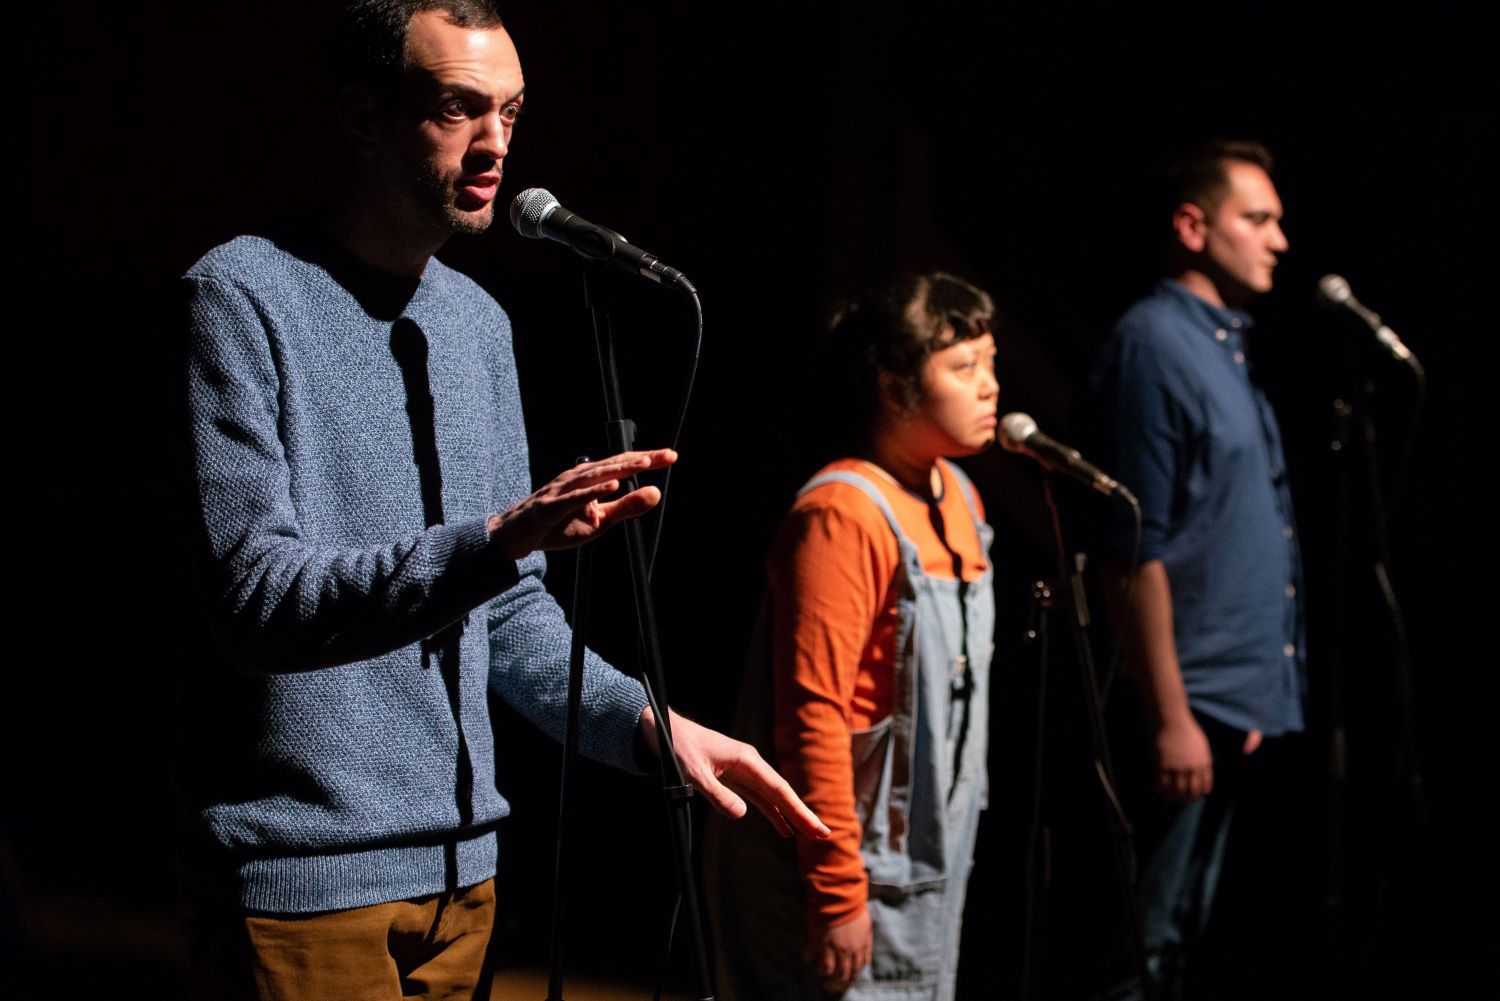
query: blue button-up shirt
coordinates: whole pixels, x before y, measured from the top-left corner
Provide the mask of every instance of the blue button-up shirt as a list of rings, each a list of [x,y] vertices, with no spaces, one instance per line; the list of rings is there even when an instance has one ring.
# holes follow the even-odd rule
[[[1139,497],[1143,517],[1141,561],[1162,560],[1170,582],[1175,640],[1184,682],[1192,708],[1238,729],[1274,735],[1302,729],[1305,652],[1300,558],[1278,425],[1264,394],[1251,381],[1242,333],[1253,324],[1249,314],[1205,303],[1174,281],[1164,279],[1151,295],[1132,306],[1117,323],[1095,381],[1101,431],[1115,476]],[[1107,546],[1116,559],[1128,558],[1134,524],[1121,519],[1112,532]]]

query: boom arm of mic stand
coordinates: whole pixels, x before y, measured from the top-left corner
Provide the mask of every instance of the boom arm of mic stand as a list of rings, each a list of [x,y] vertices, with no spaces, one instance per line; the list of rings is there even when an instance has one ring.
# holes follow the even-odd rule
[[[1096,772],[1105,801],[1107,818],[1114,841],[1113,855],[1120,896],[1127,919],[1129,936],[1134,948],[1137,971],[1146,1001],[1155,1001],[1153,984],[1147,969],[1139,909],[1134,891],[1135,863],[1131,828],[1115,789],[1114,773],[1105,728],[1097,676],[1087,632],[1089,621],[1080,560],[1070,567],[1061,528],[1061,521],[1052,486],[1053,475],[1049,470],[1043,477],[1044,494],[1052,525],[1060,580],[1068,580],[1074,614],[1071,618],[1077,656],[1080,667]]]
[[[657,725],[660,771],[664,795],[669,805],[671,832],[680,893],[686,906],[699,999],[710,1001],[714,997],[691,852],[690,786],[685,782],[672,738],[670,717],[643,530],[639,518],[624,523],[636,605],[638,642],[642,655],[642,682]],[[612,329],[605,299],[606,266],[596,261],[584,265],[585,302],[591,313],[599,359],[611,446],[618,453],[634,446],[634,424],[624,417]],[[634,489],[637,484],[633,476],[626,489]]]

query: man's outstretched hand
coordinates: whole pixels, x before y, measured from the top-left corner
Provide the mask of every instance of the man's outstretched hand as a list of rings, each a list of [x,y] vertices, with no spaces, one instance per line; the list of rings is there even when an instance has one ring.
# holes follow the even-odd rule
[[[518,560],[536,550],[552,551],[573,548],[600,536],[616,523],[642,515],[659,503],[660,491],[654,486],[644,486],[615,499],[606,499],[619,490],[623,481],[640,473],[669,466],[677,460],[677,453],[670,449],[626,452],[606,459],[580,464],[566,471],[506,511],[491,517],[488,526],[491,542],[500,547],[508,559]]]
[[[766,762],[754,747],[696,723],[671,711],[671,729],[673,740],[685,779],[722,813],[733,818],[740,818],[747,812],[746,799],[754,804],[784,837],[796,834],[815,839],[828,838],[830,831],[798,797],[787,782]],[[642,736],[654,753],[660,754],[656,723],[651,708],[647,706],[640,718]]]

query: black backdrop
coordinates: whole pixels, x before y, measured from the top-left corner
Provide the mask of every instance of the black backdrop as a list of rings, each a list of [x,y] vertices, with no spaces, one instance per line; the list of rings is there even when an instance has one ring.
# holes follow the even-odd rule
[[[1244,947],[1262,958],[1248,975],[1211,962],[1205,975],[1222,995],[1447,984],[1472,940],[1458,900],[1488,900],[1489,851],[1474,830],[1475,773],[1494,659],[1479,621],[1490,593],[1483,423],[1490,367],[1495,117],[1480,102],[1472,26],[1435,8],[1362,38],[1311,25],[1299,11],[1159,14],[1150,24],[1083,12],[930,4],[626,5],[573,1],[508,9],[530,92],[506,168],[506,194],[537,184],[688,272],[701,288],[709,327],[657,580],[673,703],[722,725],[756,601],[764,542],[801,475],[803,362],[825,304],[892,268],[945,266],[990,288],[1008,318],[1001,342],[1002,410],[1029,410],[1046,429],[1063,428],[1108,321],[1152,280],[1156,261],[1145,179],[1164,148],[1205,134],[1258,136],[1275,150],[1292,248],[1258,313],[1257,368],[1281,413],[1306,545],[1313,624],[1313,736],[1268,758],[1269,781],[1246,814],[1209,955]],[[3,830],[7,914],[43,980],[90,995],[101,977],[149,976],[166,997],[180,989],[185,950],[176,923],[168,674],[175,657],[171,530],[166,521],[174,343],[162,305],[176,277],[212,244],[332,194],[331,152],[317,94],[321,5],[159,3],[29,15],[16,30],[21,217],[12,300],[14,581]],[[996,522],[1001,617],[991,795],[966,935],[964,985],[974,995],[1015,992],[1020,958],[1021,844],[1028,821],[1035,655],[1019,643],[1029,579],[1051,574],[1037,473],[1026,462],[995,452],[970,462]],[[503,225],[440,255],[487,287],[512,313],[537,478],[602,445],[597,378],[575,260],[560,248],[524,242]],[[649,978],[669,905],[662,811],[649,782],[588,768],[583,784],[574,957],[581,970]],[[1369,490],[1355,464],[1346,562],[1334,565],[1336,467],[1328,451],[1330,402],[1373,377],[1386,493],[1396,504],[1393,569],[1413,640],[1417,730],[1429,818],[1419,825],[1398,775],[1401,728],[1390,631],[1370,584]],[[1047,803],[1056,839],[1044,969],[1050,993],[1066,993],[1098,950],[1084,915],[1109,909],[1091,796],[1071,661],[1055,663]],[[505,960],[536,963],[543,954],[556,750],[498,706],[499,784],[517,807],[501,834]],[[686,365],[688,313],[658,288],[621,279],[616,300],[629,408],[649,446],[663,443]],[[1433,385],[1415,458],[1403,477],[1393,470],[1413,404],[1408,378],[1311,301],[1318,275],[1341,272],[1424,358]],[[593,643],[624,665],[632,656],[621,544],[607,542]],[[1351,771],[1339,811],[1319,763],[1335,664],[1348,705]],[[1350,583],[1349,628],[1333,632],[1329,600],[1341,572]],[[551,583],[566,596],[570,561],[556,560]]]

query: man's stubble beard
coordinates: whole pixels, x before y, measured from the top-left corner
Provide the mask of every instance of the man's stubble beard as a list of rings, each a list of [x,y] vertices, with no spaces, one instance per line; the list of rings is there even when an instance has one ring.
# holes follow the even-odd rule
[[[456,204],[457,191],[456,186],[457,176],[443,176],[425,161],[417,173],[418,200],[426,215],[441,226],[446,235],[463,235],[472,236],[484,233],[494,222],[495,204],[493,200],[479,210],[463,211]]]
[[[494,200],[479,210],[463,211],[456,205],[458,174],[445,175],[424,159],[411,158],[395,164],[386,173],[387,180],[385,189],[396,219],[405,220],[397,224],[411,237],[439,246],[455,235],[479,235],[493,225],[495,204]]]

